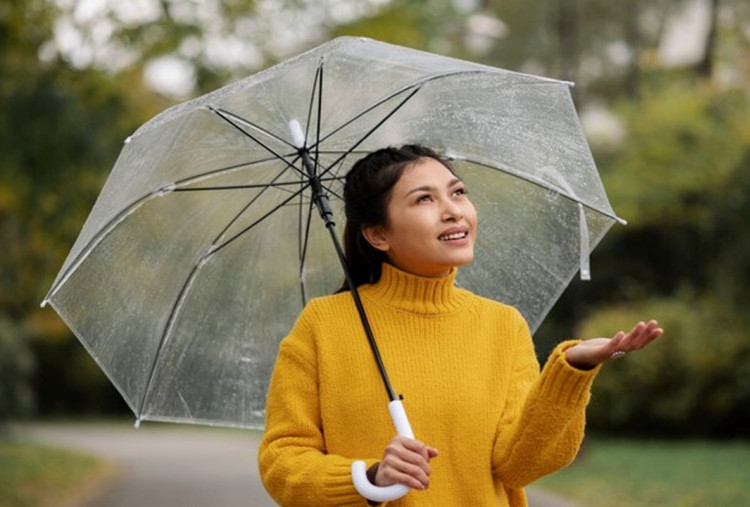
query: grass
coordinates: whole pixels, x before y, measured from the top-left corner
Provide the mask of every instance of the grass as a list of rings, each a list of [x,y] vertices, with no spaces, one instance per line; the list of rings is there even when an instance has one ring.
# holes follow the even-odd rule
[[[694,506],[731,506],[750,505],[750,442],[663,441],[616,440],[596,438],[587,438],[579,458],[567,469],[537,481],[535,485],[589,507],[610,507],[651,505],[689,507]]]
[[[94,492],[96,487],[114,475],[117,468],[109,462],[75,452],[17,440],[0,436],[0,507],[36,507],[70,505],[76,505]]]

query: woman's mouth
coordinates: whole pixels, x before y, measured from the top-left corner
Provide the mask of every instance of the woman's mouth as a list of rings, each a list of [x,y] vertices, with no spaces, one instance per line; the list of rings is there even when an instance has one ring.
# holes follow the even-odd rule
[[[461,232],[455,232],[447,234],[443,234],[438,237],[439,240],[444,241],[448,241],[464,239],[468,236],[468,231],[463,231]]]

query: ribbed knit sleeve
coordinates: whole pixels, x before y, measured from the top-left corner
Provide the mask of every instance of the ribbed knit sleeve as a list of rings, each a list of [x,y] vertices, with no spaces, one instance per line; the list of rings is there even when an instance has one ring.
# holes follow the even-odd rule
[[[573,367],[566,361],[564,351],[578,341],[569,341],[561,343],[553,350],[540,376],[527,324],[522,319],[518,325],[515,340],[515,362],[512,375],[513,381],[497,431],[493,454],[493,473],[503,484],[510,497],[522,495],[520,489],[541,477],[565,467],[575,458],[584,434],[585,409],[590,397],[590,387],[600,367],[585,371]]]
[[[352,459],[327,453],[322,428],[319,401],[319,388],[312,329],[309,323],[311,311],[305,310],[301,315],[291,333],[282,342],[269,389],[267,400],[266,430],[259,447],[258,458],[262,482],[273,499],[283,506],[308,506],[319,505],[344,506],[367,506],[366,500],[358,494],[352,483],[351,470]],[[370,458],[365,460],[368,467],[378,460]]]

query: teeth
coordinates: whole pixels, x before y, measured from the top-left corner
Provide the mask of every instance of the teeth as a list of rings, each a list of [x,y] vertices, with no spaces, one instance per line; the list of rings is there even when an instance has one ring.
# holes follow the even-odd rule
[[[459,239],[461,239],[467,236],[467,232],[459,232],[441,236],[440,239],[444,241]]]

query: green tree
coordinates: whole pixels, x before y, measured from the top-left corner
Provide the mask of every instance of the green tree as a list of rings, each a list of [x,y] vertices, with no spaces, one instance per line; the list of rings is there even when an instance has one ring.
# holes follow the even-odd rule
[[[35,397],[31,383],[31,379],[35,365],[34,358],[23,330],[12,321],[0,314],[0,422],[13,418],[27,416],[32,412],[35,404]]]
[[[42,410],[55,400],[74,399],[80,392],[62,390],[63,385],[56,377],[77,354],[83,352],[80,346],[73,352],[66,352],[65,345],[75,343],[70,333],[50,308],[40,309],[39,304],[77,235],[119,150],[123,139],[165,104],[142,86],[140,74],[124,73],[115,76],[91,69],[73,69],[60,59],[40,60],[38,55],[51,36],[55,12],[44,2],[14,0],[0,8],[0,107],[3,113],[0,117],[0,189],[0,242],[5,246],[0,261],[0,313],[8,319],[3,325],[15,350],[32,345],[37,358],[36,383],[51,392],[39,399]],[[40,350],[51,350],[52,364],[41,359]],[[20,390],[26,378],[19,372],[16,376]]]

